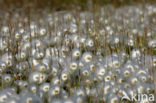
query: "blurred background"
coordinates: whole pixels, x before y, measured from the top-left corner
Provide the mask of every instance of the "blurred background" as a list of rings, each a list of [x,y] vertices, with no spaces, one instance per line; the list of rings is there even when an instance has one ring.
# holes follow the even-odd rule
[[[80,10],[88,9],[89,7],[89,5],[93,5],[93,8],[99,7],[101,6],[110,4],[116,6],[114,7],[119,7],[124,5],[128,5],[147,3],[156,3],[156,0],[0,0],[0,8],[1,10],[10,9],[12,7],[19,8],[23,8],[27,9],[27,7],[36,8],[50,8],[57,11],[64,10],[68,10],[66,9],[70,10],[71,8],[75,8],[75,6],[79,7]]]

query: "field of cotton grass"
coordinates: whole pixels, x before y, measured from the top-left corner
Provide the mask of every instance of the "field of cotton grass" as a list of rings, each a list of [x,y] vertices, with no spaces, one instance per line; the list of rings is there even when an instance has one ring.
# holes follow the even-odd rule
[[[1,9],[0,12],[0,103],[155,103],[156,99],[151,101],[146,98],[142,98],[139,102],[137,94],[156,95],[156,5],[148,3],[143,4],[139,4],[127,5],[116,7],[110,4],[101,6],[91,4],[87,9],[82,10],[78,7],[68,10],[53,10],[49,8],[35,9],[30,8],[26,10],[22,8],[18,8],[12,7],[8,9]],[[126,95],[130,97],[135,94],[137,101],[133,101],[128,99],[123,99],[121,98]]]

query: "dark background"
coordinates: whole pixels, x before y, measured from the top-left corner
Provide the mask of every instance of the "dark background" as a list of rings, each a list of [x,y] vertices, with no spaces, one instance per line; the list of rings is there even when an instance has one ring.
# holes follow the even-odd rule
[[[64,10],[69,9],[69,10],[73,8],[78,7],[80,8],[80,10],[88,9],[88,5],[89,3],[88,1],[92,2],[93,6],[94,5],[93,7],[106,5],[109,4],[111,4],[115,6],[115,7],[119,7],[125,5],[130,5],[144,3],[150,3],[155,4],[156,2],[156,0],[0,0],[0,9],[10,9],[11,7],[20,8],[25,8],[29,7],[34,8],[51,8],[51,9],[59,11],[60,10]]]

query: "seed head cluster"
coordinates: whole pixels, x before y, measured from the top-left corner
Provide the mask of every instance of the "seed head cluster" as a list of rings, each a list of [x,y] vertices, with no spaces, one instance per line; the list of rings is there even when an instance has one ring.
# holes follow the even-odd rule
[[[89,10],[83,11],[79,11],[75,10],[54,12],[48,9],[36,11],[31,10],[28,14],[19,9],[13,11],[15,12],[4,11],[6,12],[0,12],[1,25],[0,23],[0,90],[0,103],[122,103],[121,99],[125,94],[131,96],[133,91],[134,94],[155,94],[156,72],[156,14],[156,5],[145,4],[147,5],[133,5],[116,8],[110,5],[102,7],[95,12]],[[145,103],[145,101],[135,102],[136,103]],[[151,103],[150,101],[146,101],[146,103]],[[123,101],[129,101],[128,99]],[[125,103],[131,103],[130,101]]]

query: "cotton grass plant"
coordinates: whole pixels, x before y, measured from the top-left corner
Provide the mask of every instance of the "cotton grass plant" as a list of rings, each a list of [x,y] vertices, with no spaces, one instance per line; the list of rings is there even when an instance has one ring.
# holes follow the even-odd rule
[[[0,76],[0,103],[122,103],[120,102],[132,103],[133,102],[125,98],[122,102],[122,97],[126,95],[130,96],[133,94],[155,94],[156,90],[156,45],[156,31],[155,27],[156,21],[156,6],[153,4],[139,4],[122,6],[117,8],[112,5],[101,6],[96,4],[96,5],[89,9],[80,10],[78,6],[74,10],[58,11],[54,11],[49,8],[39,10],[34,7],[35,11],[29,8],[29,12],[20,8],[11,8],[12,12],[6,9],[7,10],[0,13],[0,20],[2,21],[0,25]],[[135,103],[154,103],[154,101],[132,101]]]

